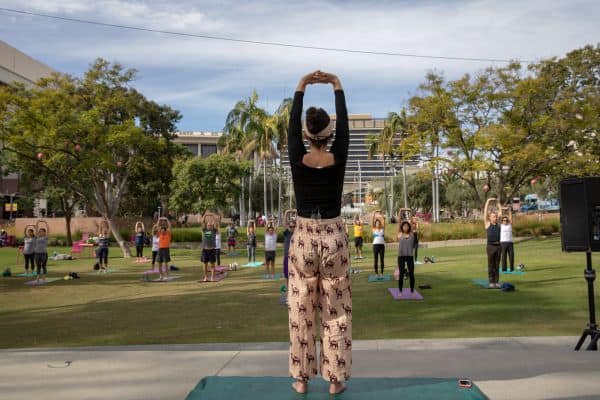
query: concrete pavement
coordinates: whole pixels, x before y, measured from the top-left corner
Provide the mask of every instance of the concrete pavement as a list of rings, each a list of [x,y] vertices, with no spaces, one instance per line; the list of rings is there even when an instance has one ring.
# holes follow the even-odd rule
[[[42,398],[52,399],[183,399],[202,377],[210,375],[233,376],[287,376],[288,343],[246,343],[242,344],[217,344],[95,347],[85,348],[0,350],[0,399],[9,400]],[[600,399],[600,353],[587,351],[573,352],[577,337],[524,337],[516,338],[394,340],[353,341],[353,375],[364,377],[464,377],[472,379],[491,399],[532,400],[540,399],[583,400]]]

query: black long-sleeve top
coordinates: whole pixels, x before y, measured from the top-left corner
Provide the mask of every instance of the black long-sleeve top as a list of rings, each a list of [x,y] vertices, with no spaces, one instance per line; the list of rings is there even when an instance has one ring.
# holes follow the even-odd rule
[[[328,167],[318,168],[309,167],[303,164],[303,157],[307,152],[302,139],[302,128],[301,119],[304,93],[298,90],[295,94],[291,112],[288,133],[288,151],[294,185],[298,215],[302,217],[309,218],[318,213],[322,219],[326,219],[338,217],[341,211],[341,202],[344,178],[349,144],[349,131],[347,109],[343,90],[335,90],[336,119],[335,138],[330,150],[334,157],[334,164]]]

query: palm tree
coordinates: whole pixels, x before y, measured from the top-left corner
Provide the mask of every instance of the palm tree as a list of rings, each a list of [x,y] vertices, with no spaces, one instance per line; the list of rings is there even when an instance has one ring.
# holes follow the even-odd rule
[[[387,122],[390,131],[400,136],[402,140],[398,146],[396,152],[400,155],[402,162],[403,195],[404,204],[404,208],[408,208],[408,202],[406,186],[406,176],[405,161],[407,156],[413,156],[409,142],[405,140],[408,130],[408,121],[406,109],[402,109],[399,113],[392,112],[388,114]]]
[[[262,134],[259,132],[264,131],[264,122],[268,115],[266,111],[258,106],[258,95],[254,89],[251,96],[246,99],[238,101],[228,115],[226,121],[224,132],[226,137],[221,140],[224,150],[231,152],[240,152],[241,156],[254,159],[254,170],[256,175],[258,168],[258,159],[255,145]],[[248,214],[250,219],[252,214],[252,191],[251,189],[252,175],[249,176],[249,187]]]
[[[256,120],[256,124],[253,128],[244,147],[244,154],[254,154],[256,160],[262,163],[263,169],[263,197],[264,213],[267,214],[267,167],[266,169],[267,160],[273,160],[277,154],[275,144],[277,128],[277,122],[275,116],[269,116],[265,113]]]
[[[276,142],[279,161],[278,176],[278,220],[281,224],[282,216],[281,204],[282,194],[282,178],[281,157],[285,147],[287,144],[287,139],[290,115],[293,99],[291,98],[287,98],[282,101],[275,113],[277,132],[277,138]]]
[[[388,116],[387,122],[382,130],[379,134],[371,135],[367,138],[368,155],[369,159],[376,155],[382,156],[384,167],[384,197],[386,213],[389,218],[390,212],[388,205],[387,192],[387,169],[386,158],[391,159],[397,152],[396,140],[398,136],[397,125],[397,113],[391,112]]]

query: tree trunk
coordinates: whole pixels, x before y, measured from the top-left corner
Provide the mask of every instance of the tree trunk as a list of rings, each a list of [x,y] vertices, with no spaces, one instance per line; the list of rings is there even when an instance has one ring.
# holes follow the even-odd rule
[[[408,208],[408,198],[407,193],[406,176],[405,161],[403,156],[402,164],[403,162],[402,168],[403,190],[403,194],[404,208]]]
[[[245,198],[244,193],[244,189],[245,181],[243,176],[242,175],[241,182],[241,193],[239,199],[239,205],[240,221],[240,226],[245,226],[244,203]]]
[[[71,228],[72,213],[65,213],[64,215],[66,227],[67,239],[67,244],[68,246],[72,246],[73,244]]]
[[[254,219],[254,218],[252,206],[252,174],[250,174],[248,181],[249,188],[248,191],[248,215],[247,222],[255,220]]]
[[[273,176],[272,169],[271,167],[270,174],[269,184],[270,192],[270,213],[273,218],[274,216],[274,208],[273,189],[273,180],[272,182]]]
[[[104,216],[108,223],[109,227],[123,254],[124,258],[130,258],[131,256],[131,252],[128,244],[121,236],[117,228],[111,218],[108,218],[108,216]]]
[[[282,179],[281,172],[280,174],[281,169],[279,169],[278,178],[278,222],[281,226],[282,222],[282,212],[281,207],[282,189],[282,184],[281,177]]]
[[[60,202],[62,211],[64,215],[66,225],[67,239],[67,245],[72,247],[73,242],[72,237],[71,226],[72,214],[73,216],[72,210],[72,206],[68,200],[65,196],[61,196],[61,200]]]
[[[385,214],[387,218],[389,218],[389,214],[387,192],[387,171],[385,154],[383,155],[384,177],[384,200]]]
[[[266,159],[263,159],[263,215],[264,215],[268,214],[267,203],[267,193],[266,172]]]

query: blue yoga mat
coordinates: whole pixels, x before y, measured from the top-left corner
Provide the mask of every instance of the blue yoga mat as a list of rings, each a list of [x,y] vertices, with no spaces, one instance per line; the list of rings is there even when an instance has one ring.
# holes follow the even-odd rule
[[[499,288],[490,288],[488,287],[489,283],[489,280],[487,279],[473,279],[472,282],[484,288],[489,289],[501,289]],[[499,283],[501,286],[503,282],[499,282]]]
[[[252,262],[245,264],[243,264],[242,267],[247,267],[254,268],[259,267],[263,265],[263,262],[259,261],[254,261],[256,262]]]
[[[385,274],[381,277],[377,277],[377,275],[372,274],[374,275],[369,275],[368,280],[368,282],[380,282],[391,281],[391,275],[385,275]]]
[[[303,395],[295,393],[291,387],[293,379],[284,377],[218,377],[212,376],[201,379],[197,386],[187,395],[186,400],[228,400],[233,399],[256,400],[279,400],[283,399],[326,400],[336,399],[343,400],[373,399],[380,400],[395,400],[399,399],[422,400],[488,400],[487,396],[475,385],[469,388],[462,388],[458,386],[458,379],[434,378],[353,378],[347,382],[347,391],[333,397],[328,392],[329,383],[320,378],[311,380],[308,393]]]

